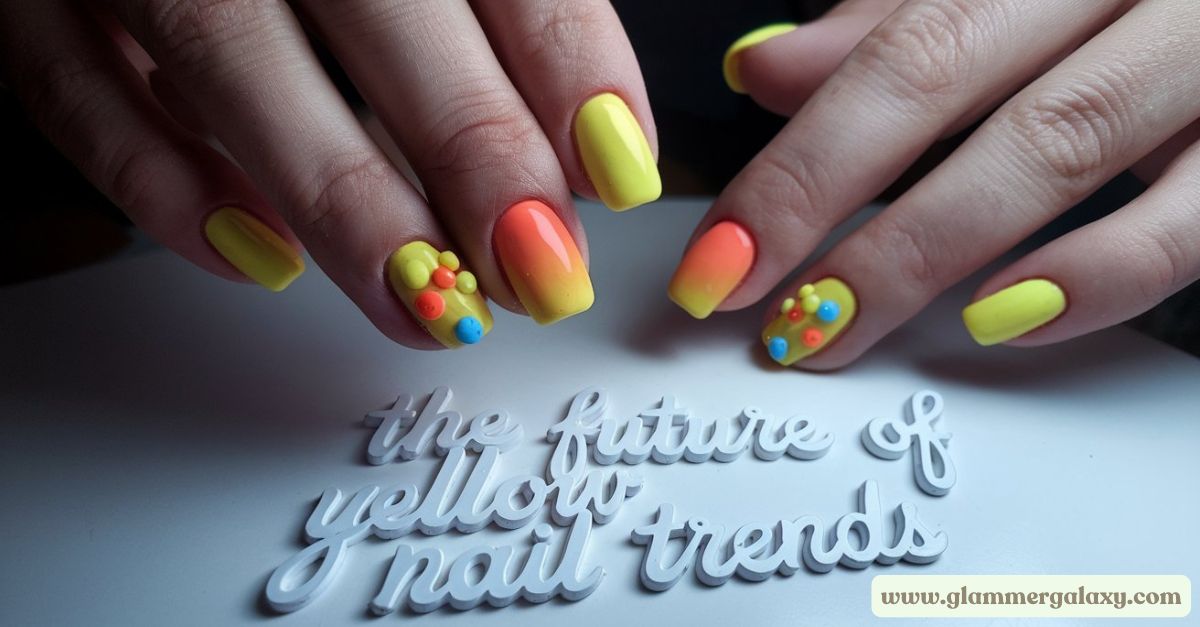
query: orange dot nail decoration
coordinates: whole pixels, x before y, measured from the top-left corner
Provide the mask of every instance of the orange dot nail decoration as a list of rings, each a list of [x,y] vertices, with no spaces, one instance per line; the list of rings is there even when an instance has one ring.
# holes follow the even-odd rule
[[[802,335],[802,342],[806,347],[814,348],[820,345],[824,338],[823,332],[816,328],[809,328],[804,331]]]
[[[436,286],[442,289],[448,289],[454,286],[456,278],[454,272],[449,268],[445,266],[440,266],[432,272],[432,280]]]
[[[415,307],[418,314],[423,320],[436,320],[442,316],[445,310],[446,305],[445,300],[439,293],[432,291],[421,293],[415,300]]]

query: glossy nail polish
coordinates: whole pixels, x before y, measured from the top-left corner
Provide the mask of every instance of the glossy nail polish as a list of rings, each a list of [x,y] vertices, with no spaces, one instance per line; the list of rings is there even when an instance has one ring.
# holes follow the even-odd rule
[[[493,239],[497,257],[515,293],[532,318],[539,324],[550,324],[589,309],[594,301],[594,294],[588,271],[576,244],[557,214],[539,200],[529,200],[515,204],[507,210],[495,224]]]
[[[723,61],[723,72],[726,84],[733,91],[740,94],[746,93],[740,79],[737,56],[740,52],[780,35],[796,30],[797,24],[781,23],[764,26],[750,32],[737,39],[726,51]]]
[[[657,166],[642,128],[624,101],[613,93],[605,93],[593,97],[583,104],[574,120],[574,135],[585,171],[604,204],[613,210],[622,211],[656,200],[661,194],[661,182]]]
[[[394,292],[430,334],[448,348],[454,348],[479,342],[492,328],[493,320],[484,298],[478,291],[476,276],[462,267],[458,256],[450,251],[439,251],[424,241],[415,241],[401,247],[391,255],[387,263],[387,276]]]
[[[281,291],[302,274],[305,268],[304,260],[292,246],[264,223],[245,210],[233,207],[226,207],[213,212],[207,219],[204,226],[206,238],[221,255],[246,276],[272,291]]]
[[[962,313],[964,324],[977,343],[984,346],[998,344],[1021,336],[1057,318],[1066,308],[1066,296],[1058,285],[1046,279],[1030,279],[1001,290],[966,307]]]
[[[784,365],[790,365],[823,349],[851,323],[857,311],[857,302],[854,293],[847,284],[837,278],[826,278],[803,286],[791,297],[784,299],[778,315],[763,331],[762,340],[773,360]]]
[[[669,285],[668,294],[672,301],[696,318],[704,320],[735,289],[749,271],[755,259],[755,242],[748,231],[732,221],[724,221],[716,224],[701,236],[689,249],[677,269]]]

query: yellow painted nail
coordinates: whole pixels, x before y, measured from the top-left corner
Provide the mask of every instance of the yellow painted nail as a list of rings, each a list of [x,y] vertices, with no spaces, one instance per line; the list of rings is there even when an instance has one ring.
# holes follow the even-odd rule
[[[798,303],[793,299],[793,305],[789,310],[781,312],[762,332],[762,340],[773,360],[784,365],[790,365],[823,349],[853,321],[857,308],[857,301],[853,291],[847,284],[837,278],[825,278],[802,288],[799,294],[804,302]],[[811,312],[803,305],[817,300],[817,305]]]
[[[477,291],[475,276],[462,268],[456,255],[441,252],[426,242],[414,241],[400,248],[392,254],[387,263],[387,275],[393,291],[433,337],[450,349],[479,342],[493,327],[493,318],[482,295]]]
[[[745,94],[746,92],[741,82],[737,61],[738,54],[747,49],[777,36],[796,30],[797,25],[790,23],[778,23],[761,27],[744,35],[738,39],[729,47],[724,56],[723,63],[723,70],[725,81],[731,90],[740,94]]]
[[[246,276],[272,291],[281,291],[302,274],[305,268],[304,260],[291,245],[265,224],[248,212],[238,208],[226,207],[213,212],[207,219],[204,226],[206,238],[221,255]]]
[[[1021,336],[1057,318],[1066,308],[1066,296],[1058,285],[1046,279],[1030,279],[1011,286],[982,299],[966,307],[962,313],[964,324],[971,335],[979,345],[988,346],[1004,342]]]
[[[574,133],[585,171],[605,205],[616,211],[623,211],[658,199],[662,189],[658,169],[642,128],[624,101],[613,93],[605,93],[593,97],[583,104],[574,120]]]

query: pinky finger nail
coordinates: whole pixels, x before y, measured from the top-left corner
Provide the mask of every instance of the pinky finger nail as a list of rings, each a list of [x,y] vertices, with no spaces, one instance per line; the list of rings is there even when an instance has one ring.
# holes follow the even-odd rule
[[[1015,339],[1057,318],[1066,309],[1066,296],[1058,285],[1046,279],[1030,279],[1001,290],[966,307],[962,313],[964,324],[975,341],[981,345],[988,346]]]
[[[458,257],[451,251],[438,251],[426,242],[416,241],[405,245],[392,254],[387,265],[387,276],[394,292],[430,334],[448,348],[455,348],[479,342],[492,328],[493,320],[485,301],[478,291],[477,281],[473,274],[461,267]]]
[[[283,238],[261,221],[245,210],[233,207],[226,207],[213,212],[207,219],[204,226],[205,236],[213,247],[228,261],[246,276],[272,291],[281,291],[303,273],[305,266],[303,259]]]
[[[823,349],[853,320],[857,309],[857,302],[853,290],[844,282],[835,278],[825,278],[814,283],[804,285],[793,295],[782,302],[778,316],[763,330],[762,340],[772,359],[783,365],[790,365]]]

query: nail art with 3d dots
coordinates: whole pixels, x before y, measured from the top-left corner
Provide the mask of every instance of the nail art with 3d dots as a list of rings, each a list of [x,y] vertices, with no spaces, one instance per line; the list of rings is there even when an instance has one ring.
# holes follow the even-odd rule
[[[853,291],[841,280],[834,278],[826,278],[811,284],[805,284],[792,296],[785,299],[781,304],[778,316],[763,330],[762,339],[772,360],[784,365],[790,365],[823,349],[848,325],[855,315],[857,303]]]

